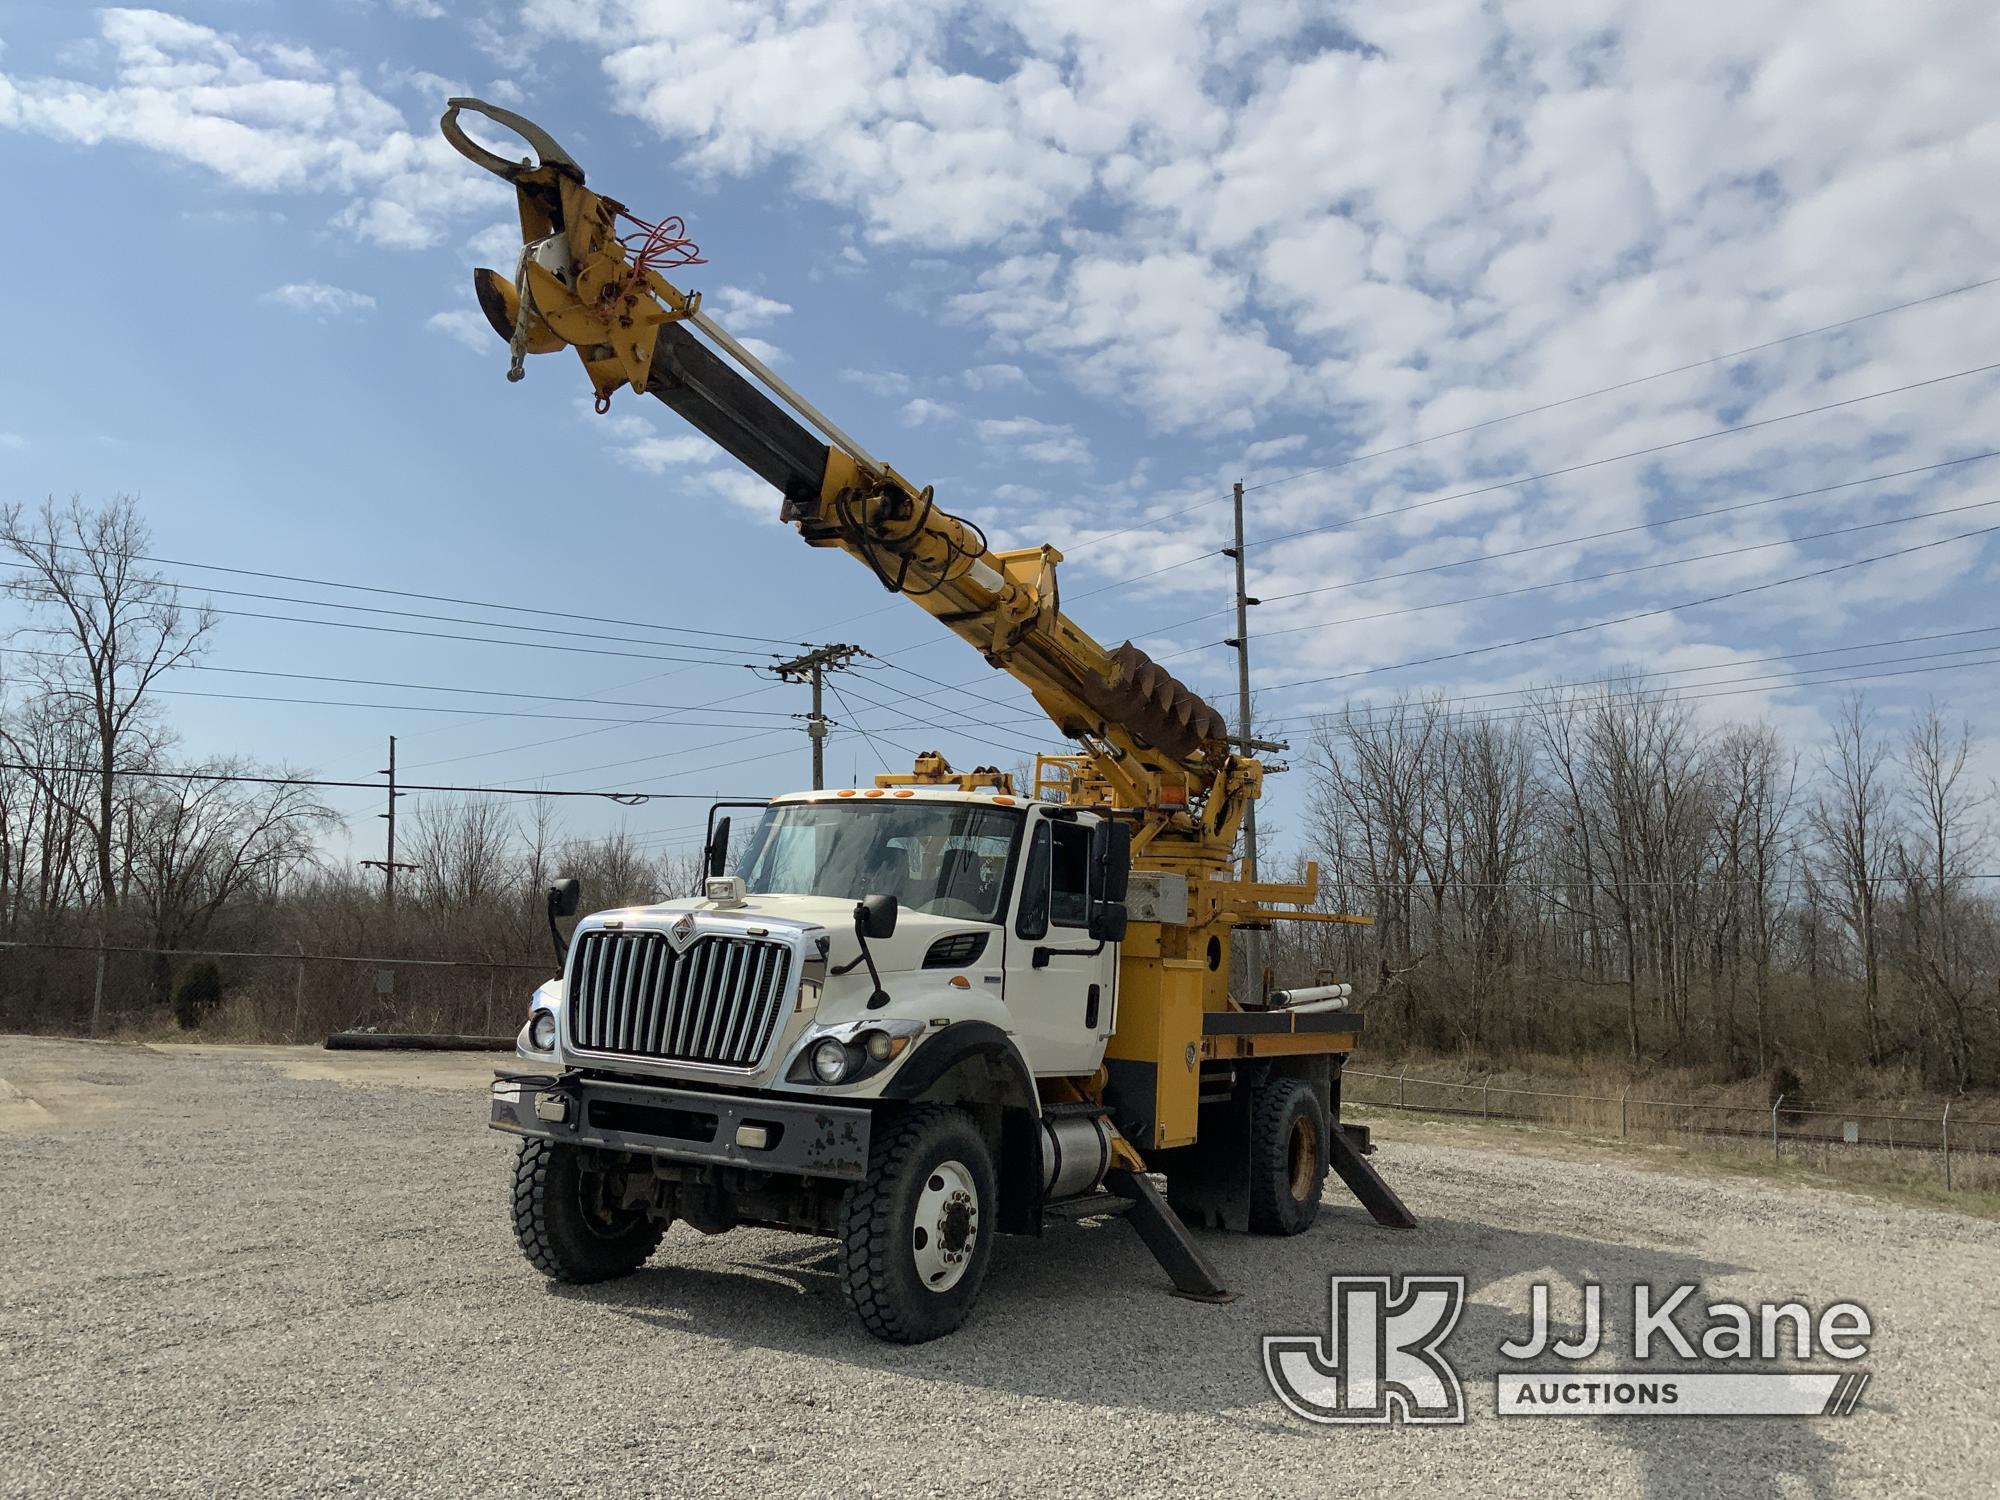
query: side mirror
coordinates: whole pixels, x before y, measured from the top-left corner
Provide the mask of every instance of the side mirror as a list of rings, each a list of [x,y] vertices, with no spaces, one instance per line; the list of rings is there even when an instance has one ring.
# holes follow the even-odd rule
[[[725,815],[715,823],[708,842],[706,852],[706,873],[710,876],[720,876],[725,873],[731,826],[731,819]]]
[[[855,921],[857,936],[863,939],[885,940],[891,937],[896,929],[899,910],[898,898],[892,895],[870,894],[862,898],[855,910]]]
[[[1127,908],[1123,902],[1101,901],[1093,907],[1088,928],[1089,937],[1094,941],[1106,943],[1121,943],[1126,935],[1128,923]]]
[[[580,882],[574,878],[559,878],[550,884],[547,895],[548,908],[551,916],[567,917],[575,915],[580,905],[581,893]]]
[[[1105,903],[1122,904],[1127,896],[1131,863],[1132,828],[1127,823],[1105,818],[1092,827],[1092,856],[1096,877],[1095,883],[1100,900]]]

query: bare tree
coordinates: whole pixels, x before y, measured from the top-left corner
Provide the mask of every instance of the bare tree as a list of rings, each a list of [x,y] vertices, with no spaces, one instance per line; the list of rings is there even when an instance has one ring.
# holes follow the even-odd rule
[[[1734,727],[1722,737],[1716,753],[1721,851],[1718,944],[1747,947],[1751,964],[1754,1007],[1755,1068],[1762,1073],[1771,1062],[1771,989],[1773,954],[1785,904],[1779,882],[1791,836],[1792,807],[1797,783],[1797,758],[1786,753],[1775,729],[1761,725]],[[1733,1044],[1737,965],[1732,952],[1727,990],[1729,1004],[1722,1016],[1719,1041],[1727,1051]]]
[[[121,894],[113,862],[119,831],[119,772],[136,767],[162,741],[149,692],[161,676],[201,654],[215,619],[208,607],[186,609],[175,586],[143,565],[151,538],[130,497],[120,497],[101,509],[88,509],[78,497],[60,509],[49,501],[31,518],[19,504],[0,509],[0,541],[22,566],[21,574],[5,582],[7,593],[29,605],[35,622],[11,632],[38,644],[26,672],[51,712],[78,717],[90,735],[90,795],[63,804],[88,829],[94,854],[96,898],[107,921]],[[73,796],[74,782],[66,770],[49,774],[43,790],[52,798]],[[25,761],[33,761],[10,727],[0,725],[10,747]]]
[[[1974,986],[1963,965],[1963,938],[1954,919],[1963,887],[1988,839],[1987,796],[1972,785],[1966,773],[1973,743],[1969,724],[1948,725],[1943,708],[1933,700],[1910,726],[1900,748],[1905,800],[1911,810],[1906,845],[1897,851],[1909,938],[1904,946],[1913,994],[1926,1010],[1923,1043],[1941,1048],[1942,1071],[1956,1087],[1964,1087],[1972,1072],[1971,1052],[1976,1040],[1969,1016]]]
[[[337,816],[297,783],[261,784],[222,778],[256,773],[238,762],[220,762],[201,768],[212,780],[179,779],[154,785],[136,804],[130,860],[136,891],[150,928],[149,986],[154,1003],[165,1002],[171,950],[200,942],[221,912],[262,892],[268,899],[282,880],[312,856],[315,835],[331,826]]]
[[[1828,884],[1840,893],[1839,913],[1856,948],[1862,971],[1862,990],[1869,1062],[1879,1064],[1885,1057],[1881,1002],[1878,908],[1895,834],[1891,793],[1884,771],[1889,752],[1860,693],[1847,698],[1835,722],[1832,749],[1822,760],[1822,788],[1809,814]]]

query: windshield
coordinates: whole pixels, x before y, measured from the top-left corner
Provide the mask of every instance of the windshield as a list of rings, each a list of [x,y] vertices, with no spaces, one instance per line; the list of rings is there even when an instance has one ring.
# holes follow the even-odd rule
[[[845,802],[778,803],[769,807],[752,835],[738,869],[751,893],[814,895],[858,900],[868,894],[894,895],[901,906],[934,915],[991,923],[1001,921],[1009,859],[1023,819],[1019,811],[960,802]]]

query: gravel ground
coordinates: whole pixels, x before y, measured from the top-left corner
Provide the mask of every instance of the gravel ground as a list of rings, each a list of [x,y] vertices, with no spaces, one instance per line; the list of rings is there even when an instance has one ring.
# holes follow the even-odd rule
[[[1175,1299],[1129,1229],[1110,1218],[1061,1224],[1041,1241],[1002,1241],[976,1318],[954,1338],[909,1350],[876,1344],[848,1320],[823,1242],[761,1231],[710,1239],[676,1226],[649,1268],[607,1288],[552,1290],[514,1248],[502,1206],[513,1142],[483,1128],[491,1058],[351,1058],[297,1049],[163,1049],[0,1038],[0,1358],[0,1494],[656,1494],[660,1495],[1334,1493],[1821,1496],[1995,1493],[2000,1424],[1985,1378],[2000,1321],[2000,1225],[1841,1194],[1676,1175],[1622,1159],[1559,1161],[1509,1145],[1421,1144],[1419,1127],[1388,1124],[1377,1162],[1424,1222],[1415,1235],[1391,1235],[1338,1197],[1301,1240],[1212,1237],[1206,1243],[1241,1299],[1223,1308]],[[1877,1318],[1866,1401],[1846,1420],[1500,1420],[1493,1415],[1494,1346],[1524,1330],[1528,1284],[1597,1279],[1614,1305],[1632,1282],[1703,1281],[1712,1297],[1863,1301]],[[1449,1347],[1469,1392],[1471,1420],[1460,1428],[1313,1428],[1285,1412],[1262,1381],[1259,1336],[1325,1330],[1328,1272],[1466,1273],[1471,1301]]]

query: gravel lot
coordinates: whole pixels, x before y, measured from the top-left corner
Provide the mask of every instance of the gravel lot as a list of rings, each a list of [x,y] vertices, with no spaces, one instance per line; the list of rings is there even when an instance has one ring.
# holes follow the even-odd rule
[[[502,1209],[512,1142],[483,1128],[490,1057],[356,1057],[282,1048],[180,1050],[0,1037],[0,1358],[0,1494],[306,1493],[943,1494],[1342,1493],[1821,1496],[1994,1493],[2000,1426],[1987,1378],[2000,1321],[2000,1226],[1841,1194],[1673,1175],[1623,1157],[1583,1162],[1423,1139],[1422,1126],[1391,1121],[1377,1161],[1425,1223],[1415,1235],[1392,1235],[1337,1198],[1311,1234],[1293,1242],[1217,1236],[1206,1241],[1241,1300],[1219,1308],[1175,1299],[1129,1229],[1112,1219],[1062,1224],[1041,1241],[1002,1240],[978,1314],[956,1338],[909,1350],[877,1345],[848,1320],[823,1242],[749,1230],[713,1240],[677,1226],[645,1272],[604,1288],[552,1291],[519,1258]],[[1847,1420],[1500,1420],[1493,1415],[1494,1346],[1524,1330],[1527,1284],[1545,1278],[1600,1280],[1615,1306],[1631,1282],[1705,1281],[1710,1296],[1863,1301],[1877,1318],[1867,1399]],[[1280,1407],[1260,1375],[1259,1335],[1324,1330],[1330,1271],[1467,1273],[1472,1301],[1450,1346],[1473,1405],[1467,1426],[1448,1429],[1309,1428]]]

